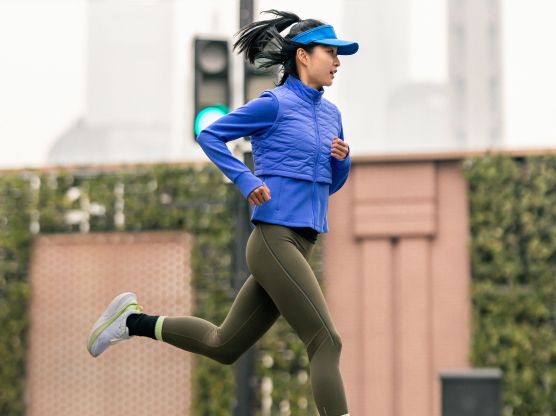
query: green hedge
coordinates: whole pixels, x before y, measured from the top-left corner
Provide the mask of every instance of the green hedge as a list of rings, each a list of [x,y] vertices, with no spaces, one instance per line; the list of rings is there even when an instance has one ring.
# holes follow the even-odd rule
[[[231,184],[224,182],[221,172],[211,165],[180,167],[165,165],[125,168],[109,172],[95,172],[84,168],[46,172],[29,171],[0,175],[0,327],[2,331],[0,338],[0,415],[24,415],[25,365],[28,321],[27,306],[29,287],[27,276],[31,242],[35,233],[170,230],[184,230],[195,235],[192,256],[193,279],[192,284],[196,294],[195,315],[219,324],[223,321],[232,302],[231,271],[234,231],[233,206],[240,192]],[[299,373],[308,370],[305,348],[281,317],[275,326],[258,343],[256,384],[261,385],[263,377],[270,376],[274,381],[272,414],[278,413],[285,400],[290,402],[291,415],[315,414],[309,382],[289,383],[291,379],[303,380]],[[228,416],[234,401],[235,385],[232,367],[223,365],[196,354],[193,378],[193,415]],[[105,212],[101,215],[93,215],[87,224],[67,224],[65,213],[85,207],[88,203],[100,204]],[[320,258],[320,242],[312,261],[320,279],[320,270],[317,263]],[[260,408],[261,395],[259,389],[256,408]],[[273,365],[269,367],[269,356],[273,357]]]
[[[499,155],[468,160],[464,164],[464,171],[469,183],[471,239],[473,324],[472,365],[479,367],[499,367],[504,371],[503,390],[504,415],[556,415],[556,336],[555,325],[556,287],[556,156],[516,158]]]

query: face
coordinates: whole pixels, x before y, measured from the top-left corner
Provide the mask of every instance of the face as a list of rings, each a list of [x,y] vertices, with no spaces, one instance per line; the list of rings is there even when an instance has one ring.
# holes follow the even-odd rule
[[[309,85],[317,89],[321,86],[331,86],[333,82],[336,73],[340,64],[337,53],[337,47],[324,45],[316,45],[309,54],[302,49],[298,49],[298,68],[300,75],[304,77]]]

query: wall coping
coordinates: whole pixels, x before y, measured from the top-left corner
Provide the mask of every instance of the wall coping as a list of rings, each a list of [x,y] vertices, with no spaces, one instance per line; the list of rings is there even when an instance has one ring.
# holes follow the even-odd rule
[[[509,155],[515,157],[550,155],[556,155],[556,147],[552,148],[535,148],[491,149],[460,151],[416,152],[384,153],[351,156],[352,162],[356,164],[434,161],[456,161],[468,158],[490,155]],[[4,168],[0,168],[0,174],[16,173],[24,171],[37,172],[72,171],[84,170],[95,171],[112,171],[120,169],[147,168],[159,165],[180,167],[179,168],[196,166],[201,167],[213,163],[209,160],[195,160],[193,161],[172,161],[120,163],[113,163],[101,164],[97,163],[85,164],[63,164],[39,166],[27,166]]]
[[[490,155],[507,155],[515,157],[533,156],[552,155],[556,155],[556,147],[554,148],[542,148],[488,149],[478,150],[456,151],[422,152],[386,153],[363,155],[359,156],[355,155],[351,157],[353,164],[378,163],[413,162],[420,161],[456,161],[468,158]]]

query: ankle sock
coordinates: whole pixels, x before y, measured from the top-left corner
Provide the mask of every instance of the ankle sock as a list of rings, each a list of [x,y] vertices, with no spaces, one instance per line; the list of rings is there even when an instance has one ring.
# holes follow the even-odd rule
[[[157,339],[155,332],[155,330],[159,316],[153,316],[142,313],[137,314],[131,314],[127,317],[126,322],[127,328],[128,326],[130,336],[136,336],[134,335],[149,337],[153,339]]]

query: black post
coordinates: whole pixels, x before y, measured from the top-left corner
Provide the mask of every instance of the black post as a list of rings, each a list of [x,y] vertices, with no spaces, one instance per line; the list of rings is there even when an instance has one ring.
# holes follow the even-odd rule
[[[234,369],[236,382],[236,399],[233,411],[233,416],[249,416],[253,415],[256,380],[254,376],[256,350],[254,345],[238,359],[234,365]],[[242,194],[237,191],[236,214],[236,225],[235,229],[236,235],[235,241],[234,266],[234,299],[250,273],[247,266],[245,258],[245,250],[246,244],[253,227],[249,220],[251,209]],[[245,154],[245,164],[252,169],[252,159],[248,157],[251,153]]]
[[[250,416],[254,414],[254,398],[256,385],[254,376],[255,360],[255,347],[253,346],[238,359],[234,366],[236,382],[236,399],[233,411],[233,416]],[[238,199],[237,204],[235,249],[234,258],[234,296],[236,296],[250,273],[247,266],[245,256],[245,250],[246,244],[253,227],[250,221],[251,208],[241,193],[237,192]],[[240,0],[239,23],[241,28],[253,20],[253,0]],[[253,171],[254,167],[252,157],[252,153],[249,152],[244,154],[244,163]]]

